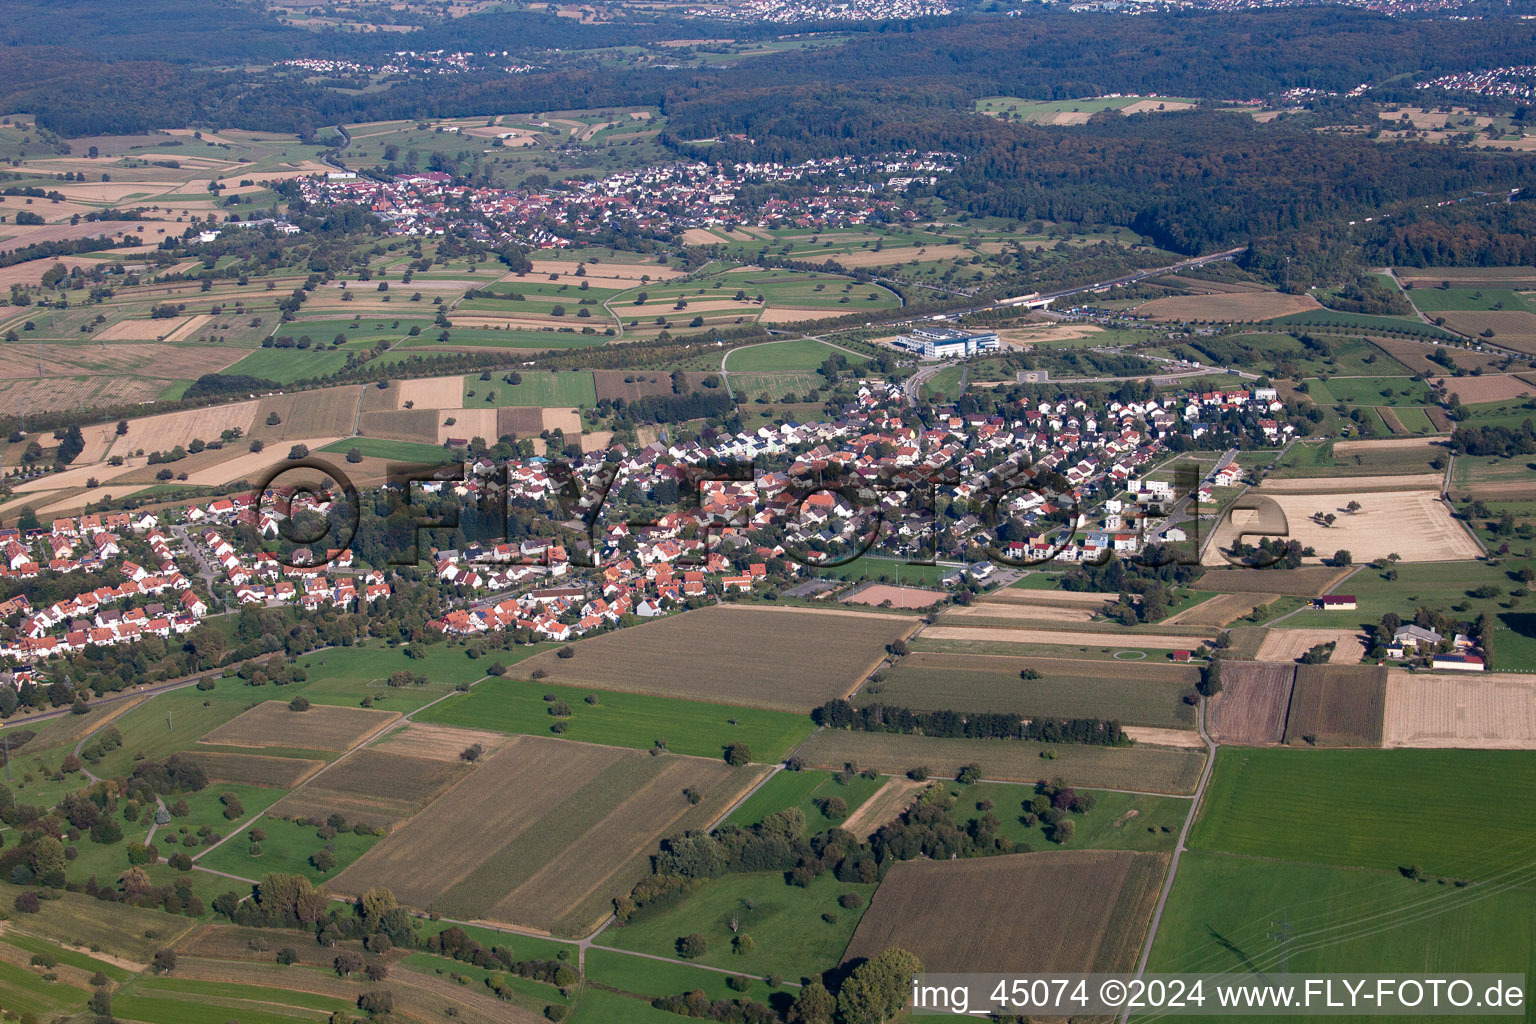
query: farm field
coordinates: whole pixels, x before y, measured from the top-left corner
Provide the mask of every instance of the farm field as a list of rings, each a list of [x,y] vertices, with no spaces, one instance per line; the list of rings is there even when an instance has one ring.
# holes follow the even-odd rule
[[[255,880],[268,873],[276,872],[301,874],[317,885],[334,877],[379,841],[379,836],[360,835],[350,830],[339,830],[331,839],[321,839],[315,826],[298,823],[280,816],[285,811],[281,805],[274,805],[254,826],[264,837],[258,842],[251,842],[248,828],[200,856],[196,863],[201,867]],[[322,850],[329,850],[335,859],[335,867],[325,872],[318,870],[310,858]],[[383,821],[376,815],[372,823],[383,825]],[[348,820],[367,822],[361,817]]]
[[[777,762],[815,728],[808,716],[784,712],[552,684],[548,679],[525,681],[495,677],[479,683],[466,695],[452,697],[418,714],[414,721],[530,735],[548,735],[559,721],[565,739],[647,750],[662,738],[673,753],[718,759],[727,745],[741,743],[749,746],[754,760],[765,763]],[[565,713],[555,717],[551,709],[561,710]]]
[[[1198,579],[1197,584],[1201,589],[1221,593],[1277,593],[1283,595],[1311,597],[1328,591],[1334,583],[1346,575],[1348,570],[1320,566],[1302,567],[1292,570],[1282,568],[1252,569],[1226,566],[1210,568]]]
[[[859,706],[878,703],[924,710],[955,710],[965,712],[1015,712],[1028,717],[1113,719],[1123,723],[1186,729],[1194,724],[1194,709],[1182,701],[1199,679],[1199,670],[1189,666],[1138,664],[1135,675],[1106,673],[1101,662],[1055,659],[915,652],[895,662],[881,683],[865,685],[853,700]],[[1024,680],[1020,673],[1032,668],[1041,678]]]
[[[357,751],[282,799],[271,811],[281,817],[326,819],[338,813],[350,823],[364,823],[377,827],[393,827],[419,811],[470,771],[468,766],[368,748]]]
[[[1436,674],[1390,669],[1387,674],[1383,745],[1389,747],[1427,747],[1536,749],[1536,678],[1520,674],[1480,673],[1476,675],[1455,673]]]
[[[572,935],[587,934],[608,911],[611,901],[649,872],[649,855],[662,835],[705,824],[760,779],[763,769],[733,769],[722,761],[659,755],[525,735],[514,739],[478,762],[470,779],[402,825],[335,879],[336,890],[354,894],[376,885],[388,886],[403,902],[453,917],[499,921]],[[691,805],[682,790],[691,788],[702,797]],[[422,857],[432,857],[434,871],[421,872]],[[572,860],[570,850],[583,850],[580,860]],[[446,835],[459,840],[445,847]]]
[[[1438,476],[1442,471],[1447,454],[1443,439],[1425,437],[1305,442],[1293,445],[1277,467],[1264,481],[1264,490],[1273,491],[1286,487],[1316,487],[1305,478],[1354,478],[1357,486],[1374,489],[1391,486],[1396,482],[1409,486],[1434,486],[1428,479],[1431,474]],[[1412,411],[1405,408],[1398,410],[1399,415]],[[1442,469],[1436,469],[1432,463],[1438,460]]]
[[[1278,529],[1278,520],[1268,511],[1277,506],[1284,516],[1289,538],[1316,549],[1319,557],[1331,557],[1336,550],[1348,550],[1357,563],[1396,554],[1405,562],[1438,562],[1477,558],[1479,548],[1432,490],[1377,491],[1342,487],[1310,494],[1294,494],[1265,487],[1259,495],[1274,503],[1263,512],[1235,511],[1223,519],[1201,561],[1214,566],[1225,561],[1218,549],[1227,550],[1238,529]],[[1337,516],[1332,526],[1322,525],[1310,517],[1320,510]],[[1363,507],[1356,513],[1349,513],[1344,506],[1354,500]],[[1390,530],[1381,529],[1383,522],[1390,522]],[[1258,538],[1249,536],[1246,541],[1252,545]]]
[[[1462,405],[1509,401],[1513,399],[1526,398],[1536,394],[1536,386],[1518,376],[1510,374],[1486,374],[1477,376],[1431,378],[1435,384],[1445,388],[1448,394],[1454,395]]]
[[[1317,301],[1309,296],[1263,291],[1246,291],[1219,294],[1171,296],[1149,300],[1134,307],[1137,313],[1161,321],[1239,322],[1269,320],[1320,309]]]
[[[847,949],[846,958],[871,957],[894,945],[916,954],[928,971],[1053,971],[1070,972],[1123,971],[1132,968],[1167,862],[1163,856],[1119,851],[1052,852],[948,861],[907,861],[896,864],[886,877]]]
[[[1311,379],[1306,382],[1309,386],[1309,396],[1319,404],[1331,405],[1335,404],[1404,407],[1418,407],[1434,403],[1427,385],[1407,377],[1377,376],[1335,376],[1327,380]]]
[[[1329,664],[1350,665],[1358,664],[1366,654],[1365,637],[1354,629],[1308,629],[1277,628],[1267,631],[1256,660],[1271,662],[1289,662],[1298,660],[1315,646],[1331,643],[1336,645],[1329,656]]]
[[[1152,633],[1115,633],[1086,630],[1074,631],[1018,627],[1014,628],[1001,628],[949,625],[940,625],[927,628],[921,636],[926,641],[979,641],[1002,645],[1025,645],[1100,646],[1120,649],[1185,650],[1201,645],[1199,636],[1171,636]]]
[[[499,376],[493,375],[491,380],[481,380],[479,375],[465,376],[462,400],[452,404],[464,408],[476,408],[484,406],[555,407],[593,407],[597,401],[593,376],[588,372],[571,371],[565,372],[529,371],[520,374],[520,384],[509,384]],[[426,404],[418,401],[417,408]]]
[[[1536,819],[1536,807],[1523,797],[1536,773],[1536,753],[1509,751],[1222,749],[1218,751],[1216,767],[1200,818],[1191,833],[1190,847],[1246,856],[1384,869],[1416,864],[1428,872],[1478,880],[1493,877],[1527,851]],[[1456,806],[1457,828],[1422,828],[1426,808]],[[1457,799],[1470,786],[1482,796],[1471,803]]]
[[[1185,853],[1160,924],[1148,967],[1155,972],[1234,971],[1277,971],[1284,962],[1292,972],[1415,972],[1432,963],[1435,971],[1508,971],[1528,974],[1536,968],[1536,944],[1530,939],[1528,923],[1536,912],[1536,891],[1527,872],[1513,872],[1490,886],[1428,886],[1402,877],[1395,868],[1364,870],[1358,868],[1232,856],[1198,849]],[[1285,951],[1277,940],[1273,921],[1283,921],[1294,939]]]
[[[916,766],[926,766],[933,777],[954,777],[963,765],[979,764],[983,779],[1027,783],[1060,776],[1076,787],[1126,789],[1177,795],[1192,792],[1204,758],[1202,752],[1148,747],[1115,748],[1077,744],[1050,745],[1026,741],[953,739],[828,729],[812,735],[797,753],[808,766],[841,771],[848,763],[884,774],[900,775]]]
[[[790,807],[799,807],[806,816],[808,834],[813,834],[846,820],[885,784],[885,777],[869,779],[858,774],[846,775],[839,779],[839,773],[812,770],[794,771],[785,770],[775,774],[755,791],[732,812],[726,822],[743,827],[755,825],[771,814]],[[830,818],[822,812],[822,803],[833,795],[844,800],[848,814],[841,818]]]
[[[326,751],[344,751],[360,743],[397,718],[396,712],[317,705],[304,712],[292,711],[283,700],[262,703],[202,737],[202,743],[253,748],[280,747]]]
[[[884,658],[886,645],[911,633],[918,621],[910,617],[867,612],[716,606],[676,615],[573,644],[574,657],[563,659],[550,654],[539,655],[525,664],[528,671],[546,670],[549,682],[803,713],[831,698],[845,696]],[[786,635],[796,636],[796,645],[786,646],[776,640]]]
[[[1274,745],[1284,741],[1286,719],[1291,700],[1295,669],[1293,665],[1229,660],[1223,660],[1221,670],[1222,690],[1207,701],[1207,730],[1218,743],[1241,745]]]
[[[1382,744],[1387,671],[1379,666],[1329,665],[1297,665],[1283,742],[1293,745],[1344,747],[1377,746]]]
[[[997,834],[1020,845],[1020,851],[1109,849],[1159,853],[1170,851],[1190,807],[1187,797],[1145,795],[1107,790],[1075,790],[1093,793],[1095,806],[1086,813],[1074,813],[1071,818],[1076,830],[1062,843],[1048,836],[1044,822],[1026,826],[1020,812],[1035,795],[1035,786],[1001,782],[980,782],[965,787],[953,782],[944,784],[955,800],[949,816],[961,825],[983,813],[987,801],[991,801],[991,813],[998,819]]]
[[[1508,309],[1501,311],[1454,311],[1444,313],[1446,326],[1470,338],[1481,338],[1498,347],[1529,355],[1536,355],[1536,313],[1527,309],[1513,310]]]
[[[696,962],[761,977],[772,972],[790,978],[813,976],[837,964],[875,890],[875,885],[841,882],[827,871],[806,887],[787,884],[782,872],[729,874],[708,881],[679,904],[625,926],[604,931],[600,940],[617,948],[675,957],[677,939],[693,933],[705,936],[708,950]],[[733,939],[743,933],[755,940],[753,952],[739,956],[733,949]],[[863,902],[850,909],[839,905],[839,896],[855,892]],[[738,930],[730,929],[734,919]]]

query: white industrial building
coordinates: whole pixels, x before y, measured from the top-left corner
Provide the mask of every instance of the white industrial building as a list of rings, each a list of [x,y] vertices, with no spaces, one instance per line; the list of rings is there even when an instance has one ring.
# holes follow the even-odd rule
[[[997,350],[1002,346],[996,331],[984,331],[978,332],[936,327],[919,327],[893,341],[896,347],[913,352],[928,360],[965,358],[985,351]]]

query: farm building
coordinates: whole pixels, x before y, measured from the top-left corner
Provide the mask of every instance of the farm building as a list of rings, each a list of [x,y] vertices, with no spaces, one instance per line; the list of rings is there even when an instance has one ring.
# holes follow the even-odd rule
[[[1326,594],[1314,599],[1315,608],[1326,611],[1334,611],[1357,610],[1356,595],[1336,595]]]
[[[1483,658],[1476,655],[1464,654],[1439,654],[1433,658],[1432,667],[1438,669],[1479,672],[1484,671],[1486,666]]]
[[[1438,632],[1411,624],[1402,626],[1394,633],[1393,642],[1395,646],[1406,648],[1433,647],[1438,646],[1443,638]]]

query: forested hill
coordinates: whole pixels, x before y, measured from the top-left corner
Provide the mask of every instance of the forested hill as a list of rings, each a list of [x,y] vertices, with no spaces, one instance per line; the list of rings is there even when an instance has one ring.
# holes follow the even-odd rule
[[[399,35],[301,31],[278,23],[250,6],[223,0],[154,0],[132,5],[14,0],[7,4],[0,62],[0,110],[36,113],[43,125],[66,136],[129,131],[191,122],[288,131],[337,122],[655,102],[687,117],[688,131],[740,130],[755,106],[735,107],[736,101],[787,88],[839,97],[860,84],[911,103],[958,107],[989,93],[1057,99],[1117,92],[1232,98],[1260,97],[1297,86],[1346,91],[1361,82],[1525,62],[1536,47],[1536,22],[1518,20],[1412,21],[1332,8],[1286,9],[1223,14],[1097,15],[1042,11],[1011,19],[986,16],[842,28],[853,37],[846,44],[707,69],[572,68],[518,76],[495,74],[411,79],[373,93],[343,94],[272,72],[210,72],[188,68],[257,63],[305,54],[367,56],[401,45]],[[591,26],[532,12],[477,15],[428,26],[410,37],[413,46],[495,48],[536,56],[657,39],[709,35],[712,23],[661,18]],[[728,32],[739,37],[770,28],[732,25]],[[103,96],[133,96],[134,103],[101,102]]]

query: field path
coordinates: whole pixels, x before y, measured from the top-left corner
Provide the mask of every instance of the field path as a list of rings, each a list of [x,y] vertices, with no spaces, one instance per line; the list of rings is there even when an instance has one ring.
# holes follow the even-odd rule
[[[1206,749],[1206,759],[1193,796],[1189,812],[1181,828],[1170,862],[1167,874],[1148,927],[1144,944],[1136,966],[1135,975],[1138,979],[1144,974],[1167,901],[1194,821],[1199,812],[1205,791],[1212,776],[1217,752],[1217,745],[1205,730],[1206,698],[1202,695],[1197,710],[1196,729]],[[1127,1007],[1119,1016],[1119,1024],[1127,1024],[1131,1009]]]

